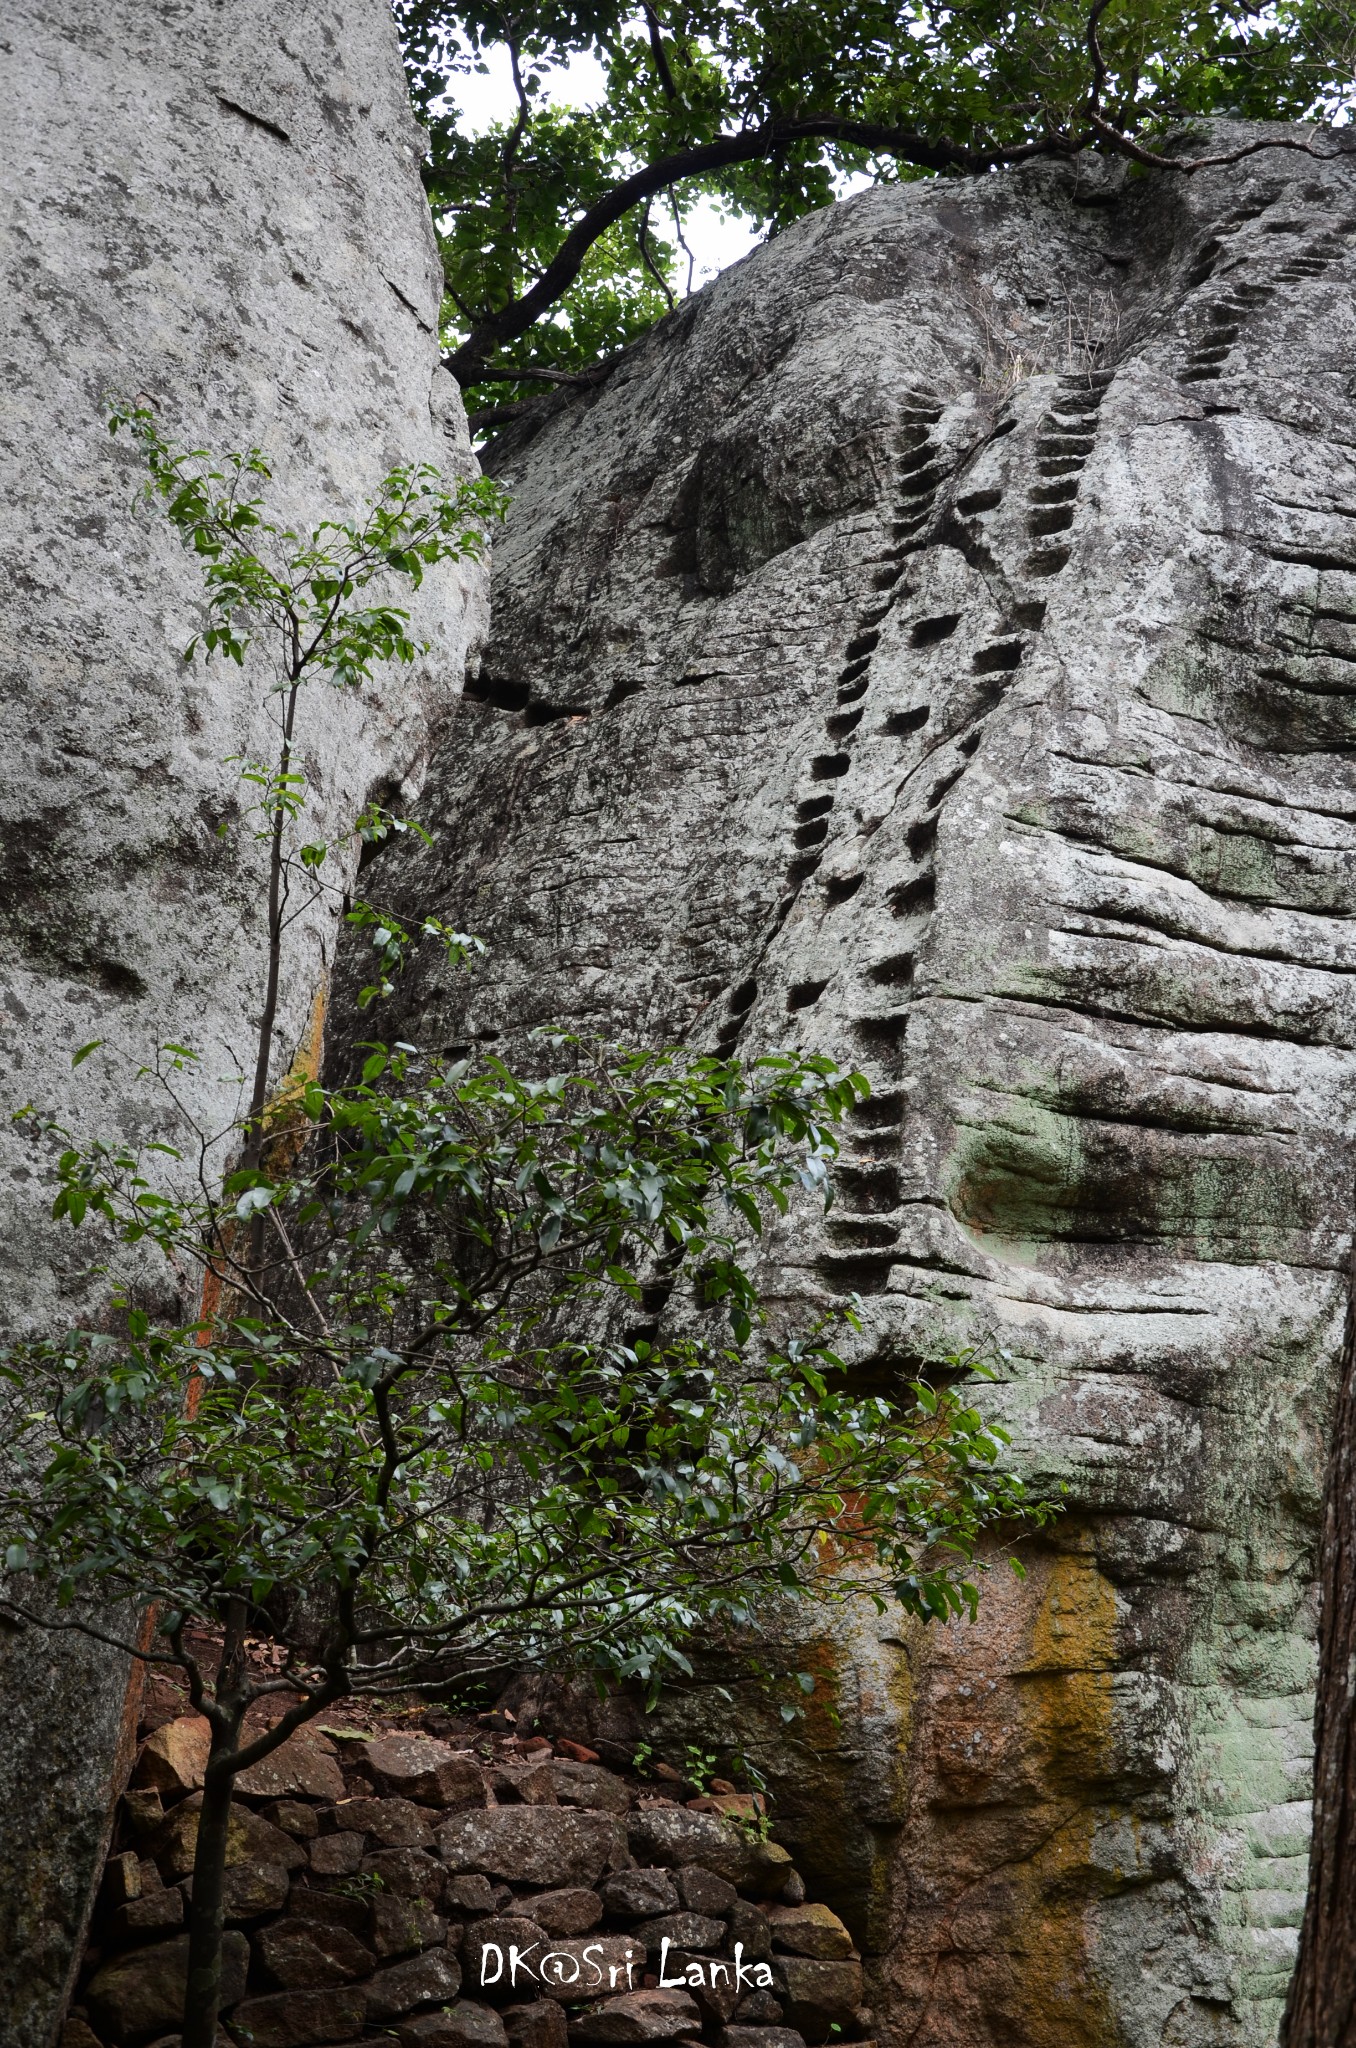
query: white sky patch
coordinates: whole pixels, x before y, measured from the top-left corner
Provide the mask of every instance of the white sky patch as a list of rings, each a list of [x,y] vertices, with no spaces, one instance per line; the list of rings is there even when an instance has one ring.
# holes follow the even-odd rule
[[[494,45],[485,52],[486,74],[458,75],[450,82],[447,99],[464,113],[470,132],[480,134],[497,121],[511,121],[518,111],[506,46]],[[553,104],[582,107],[597,103],[606,92],[606,75],[603,67],[591,51],[572,56],[564,65],[552,67],[546,97]]]

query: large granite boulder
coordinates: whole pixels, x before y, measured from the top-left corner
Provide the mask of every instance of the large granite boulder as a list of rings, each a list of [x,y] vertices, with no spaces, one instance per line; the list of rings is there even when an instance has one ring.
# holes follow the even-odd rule
[[[266,448],[283,510],[308,524],[354,504],[396,462],[429,461],[452,473],[470,464],[459,395],[438,363],[439,264],[418,174],[423,138],[410,115],[394,32],[383,0],[307,0],[281,11],[258,0],[146,6],[135,0],[15,0],[4,21],[9,136],[3,167],[4,418],[0,534],[7,584],[0,627],[0,1040],[8,1090],[0,1115],[0,1229],[5,1245],[5,1322],[12,1331],[97,1314],[106,1282],[88,1277],[95,1247],[48,1223],[50,1192],[7,1114],[26,1099],[63,1106],[77,1131],[152,1136],[161,1107],[135,1066],[159,1040],[188,1038],[205,1053],[193,1104],[211,1125],[235,1103],[230,1083],[260,1001],[262,931],[251,832],[215,836],[239,789],[226,757],[260,751],[265,735],[259,693],[226,662],[185,670],[179,657],[195,626],[200,575],[163,523],[134,512],[135,458],[104,426],[107,398],[148,395],[177,444]],[[0,1630],[0,2032],[16,2048],[47,2048],[117,1776],[127,1674],[97,1648]],[[446,571],[427,581],[415,617],[430,654],[376,690],[303,706],[299,730],[317,796],[315,838],[347,824],[371,791],[413,794],[476,630],[483,574]],[[280,1043],[317,1056],[334,934],[329,916],[297,928],[283,992]],[[69,1067],[73,1049],[97,1037],[127,1048],[131,1065]],[[123,1267],[149,1299],[166,1295],[165,1274]]]
[[[915,2044],[1251,2044],[1273,2039],[1305,1878],[1316,1511],[1351,1223],[1356,872],[1356,170],[1315,137],[1188,180],[1088,162],[869,192],[800,223],[675,312],[596,393],[563,398],[492,451],[515,505],[496,565],[492,639],[425,797],[437,850],[383,855],[385,885],[485,936],[490,960],[469,984],[426,969],[406,989],[400,1034],[433,1046],[508,1045],[534,1021],[751,1050],[794,1041],[864,1067],[874,1091],[850,1132],[830,1218],[802,1217],[770,1244],[766,1280],[791,1313],[861,1293],[860,1364],[898,1377],[971,1344],[992,1350],[1000,1378],[983,1397],[1034,1479],[1067,1484],[1065,1516],[1019,1582],[995,1572],[977,1624],[923,1630],[864,1614],[803,1648],[819,1686],[791,1742],[748,1694],[682,1707],[695,1740],[758,1748],[779,1797],[779,1831],[866,1949],[875,2025]],[[1224,123],[1218,143],[1267,138]]]

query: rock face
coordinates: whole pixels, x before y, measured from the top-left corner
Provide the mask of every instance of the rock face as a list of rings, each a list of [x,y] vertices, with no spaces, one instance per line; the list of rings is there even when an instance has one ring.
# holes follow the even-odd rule
[[[17,1],[5,23],[12,140],[5,152],[3,553],[7,566],[0,749],[0,1002],[8,1101],[61,1105],[78,1131],[152,1136],[158,1103],[130,1074],[156,1041],[186,1037],[205,1054],[194,1107],[214,1121],[236,1098],[216,1077],[236,1071],[261,997],[261,925],[250,828],[218,840],[240,786],[227,757],[259,752],[267,742],[260,674],[179,661],[197,622],[198,573],[162,523],[131,511],[136,463],[102,423],[109,396],[148,395],[176,444],[266,448],[282,510],[307,524],[355,506],[392,464],[424,460],[452,473],[470,463],[458,395],[439,365],[435,330],[441,276],[417,173],[423,140],[408,111],[395,36],[383,0],[308,0],[281,13],[257,0],[147,7],[128,0]],[[105,1822],[126,1679],[103,1655],[29,1634],[0,1644],[0,2034],[17,2048],[47,2041]],[[446,572],[425,587],[416,618],[431,655],[368,697],[304,704],[298,729],[316,794],[316,838],[349,822],[368,794],[416,787],[479,617],[481,575]],[[5,1317],[20,1329],[97,1313],[100,1292],[85,1279],[92,1247],[49,1227],[43,1169],[16,1140],[0,1114],[0,1224],[6,1249]],[[282,1047],[317,1047],[332,928],[313,920],[293,950],[283,998]],[[70,1053],[97,1036],[128,1049],[130,1069],[91,1060],[72,1081]]]
[[[649,1041],[681,1036],[747,1052],[794,1041],[864,1067],[874,1089],[845,1146],[839,1207],[778,1240],[767,1276],[792,1313],[861,1292],[860,1361],[901,1377],[971,1344],[1001,1351],[989,1403],[1035,1478],[1066,1483],[1066,1512],[1021,1585],[996,1571],[978,1625],[924,1631],[864,1619],[811,1647],[820,1682],[800,1747],[767,1749],[781,1834],[866,1947],[879,2030],[914,2044],[1261,2044],[1273,2039],[1305,1883],[1315,1517],[1351,1221],[1356,870],[1356,168],[1275,146],[1222,173],[1132,179],[1097,163],[867,193],[801,223],[669,317],[601,390],[502,440],[492,463],[515,494],[485,659],[432,775],[423,815],[443,832],[433,856],[391,855],[384,881],[486,936],[491,959],[469,986],[428,973],[410,987],[397,1033],[437,1047],[486,1042],[547,1019]],[[707,1696],[690,1708],[699,1741],[713,1741],[722,1709]],[[729,1730],[756,1745],[756,1708],[744,1701]]]

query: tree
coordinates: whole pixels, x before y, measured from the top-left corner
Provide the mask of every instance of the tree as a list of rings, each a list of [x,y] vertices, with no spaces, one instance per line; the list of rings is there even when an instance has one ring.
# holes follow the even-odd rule
[[[52,1113],[18,1112],[35,1139],[56,1145],[56,1217],[158,1255],[204,1311],[177,1322],[119,1297],[103,1330],[40,1334],[0,1358],[6,1468],[0,1479],[1,1608],[22,1623],[94,1636],[145,1662],[178,1667],[211,1731],[193,1869],[183,2048],[212,2048],[220,1997],[227,1828],[233,1779],[345,1694],[467,1684],[526,1665],[659,1682],[697,1632],[746,1625],[768,1601],[866,1594],[923,1618],[975,1611],[975,1549],[985,1532],[1047,1517],[1001,1461],[1003,1433],[985,1424],[944,1363],[946,1385],[862,1393],[832,1348],[830,1327],[776,1329],[759,1301],[752,1256],[763,1222],[798,1198],[827,1199],[835,1122],[867,1089],[826,1059],[770,1054],[749,1066],[672,1050],[627,1053],[558,1036],[540,1042],[540,1072],[521,1077],[496,1058],[450,1063],[373,1042],[357,1077],[337,1083],[278,1072],[277,997],[286,931],[311,892],[345,884],[338,850],[308,842],[297,708],[310,680],[347,688],[413,651],[407,616],[382,593],[441,559],[476,550],[501,501],[489,486],[446,488],[429,471],[395,472],[359,521],[326,521],[305,538],[267,518],[250,482],[269,474],[263,456],[175,455],[144,408],[113,415],[139,437],[155,498],[205,568],[204,654],[245,664],[254,637],[273,647],[278,755],[242,770],[254,793],[269,941],[257,1049],[228,1133],[201,1130],[184,1102],[193,1048],[161,1045],[143,1070],[162,1080],[175,1130],[142,1147],[111,1138],[78,1147]],[[468,964],[476,943],[431,916],[411,933],[364,901],[346,913],[376,951],[372,1003],[420,937]],[[657,1289],[672,1301],[665,1338],[633,1327]],[[246,1715],[271,1694],[285,1710],[264,1730]],[[359,830],[418,829],[369,811]],[[75,1061],[117,1056],[96,1040]]]
[[[1325,1492],[1320,1559],[1320,1628],[1315,1713],[1314,1813],[1307,1895],[1298,1955],[1282,2026],[1284,2048],[1351,2048],[1356,2039],[1356,1722],[1356,1242],[1350,1261],[1346,1322]]]
[[[1090,148],[1177,176],[1249,153],[1155,148],[1168,126],[1217,113],[1280,121],[1336,120],[1356,104],[1356,17],[1338,0],[1062,0],[1018,10],[986,0],[943,7],[924,0],[621,0],[394,0],[416,108],[433,138],[427,186],[440,232],[449,296],[449,366],[477,400],[597,375],[671,303],[685,210],[703,194],[771,234],[831,198],[845,173],[884,179],[979,174],[1036,157],[1069,157]],[[458,79],[506,52],[518,99],[516,118],[477,136],[456,108]],[[599,59],[608,82],[601,105],[581,111],[551,104],[552,69],[583,51]],[[1285,147],[1333,149],[1339,137],[1285,143]]]

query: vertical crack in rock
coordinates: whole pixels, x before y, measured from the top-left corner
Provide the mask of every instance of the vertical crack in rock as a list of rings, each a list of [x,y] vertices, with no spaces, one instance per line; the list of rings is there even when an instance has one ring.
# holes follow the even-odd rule
[[[1063,166],[867,193],[798,224],[663,322],[606,386],[497,444],[492,462],[514,493],[479,701],[468,699],[430,780],[440,849],[392,854],[387,878],[490,940],[488,967],[467,985],[422,968],[405,989],[400,1035],[449,1046],[551,1019],[645,1041],[683,1036],[745,1054],[790,1041],[865,1068],[874,1092],[849,1123],[833,1211],[795,1219],[767,1245],[765,1281],[788,1318],[858,1294],[855,1369],[886,1384],[972,1344],[994,1356],[999,1377],[979,1395],[1037,1484],[1065,1485],[1066,1513],[1021,1582],[995,1570],[977,1624],[925,1631],[863,1614],[800,1647],[819,1682],[803,1731],[787,1739],[750,1688],[674,1700],[672,1725],[761,1747],[779,1797],[778,1827],[872,1955],[874,2030],[893,2044],[1258,2048],[1274,2039],[1306,1880],[1316,1518],[1349,1235],[1356,1060],[1356,344],[1351,291],[1356,170],[1280,152],[1186,182]]]

